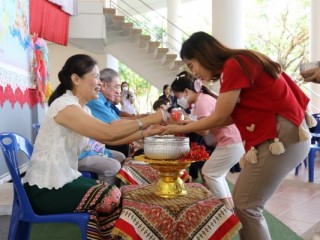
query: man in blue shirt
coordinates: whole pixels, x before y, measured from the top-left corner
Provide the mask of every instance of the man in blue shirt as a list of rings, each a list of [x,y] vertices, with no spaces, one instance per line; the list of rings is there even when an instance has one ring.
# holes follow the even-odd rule
[[[131,119],[135,119],[146,116],[147,114],[132,115],[126,112],[122,112],[116,107],[114,103],[118,103],[118,101],[120,94],[120,78],[118,73],[114,69],[106,68],[100,71],[100,79],[102,83],[101,91],[99,94],[99,98],[90,101],[86,104],[91,110],[92,114],[97,118],[101,120],[106,123],[110,123],[121,118]]]
[[[116,121],[120,119],[121,112],[118,113],[113,103],[120,94],[120,77],[118,73],[114,70],[109,68],[105,68],[100,71],[100,79],[102,83],[101,90],[99,94],[99,98],[92,100],[87,103],[87,106],[91,109],[92,115],[106,123],[110,123]],[[106,145],[108,149],[119,151],[123,153],[127,158],[130,154],[129,144],[125,144],[116,146]]]
[[[120,92],[120,79],[118,73],[112,69],[106,68],[100,71],[100,78],[102,85],[101,91],[99,94],[99,98],[92,100],[87,103],[87,106],[90,108],[93,115],[94,116],[99,119],[106,123],[110,123],[116,120],[119,120],[120,118],[118,114],[113,107],[113,101],[119,96]]]

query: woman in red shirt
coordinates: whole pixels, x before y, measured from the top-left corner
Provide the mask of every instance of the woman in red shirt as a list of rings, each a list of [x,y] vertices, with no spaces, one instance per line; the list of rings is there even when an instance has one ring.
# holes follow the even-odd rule
[[[225,46],[209,34],[202,32],[197,32],[192,35],[183,43],[180,56],[195,76],[203,81],[220,80],[221,86],[214,113],[193,123],[181,126],[165,126],[163,134],[168,134],[188,132],[215,128],[235,123],[240,132],[246,152],[243,156],[239,156],[242,169],[234,188],[233,194],[235,212],[244,227],[239,231],[241,239],[267,240],[271,239],[267,224],[262,213],[265,205],[284,179],[307,155],[311,144],[308,127],[305,118],[305,112],[309,102],[308,98],[285,72],[283,72],[280,65],[261,53],[244,49],[232,49]],[[307,117],[308,122],[312,122],[310,117]]]

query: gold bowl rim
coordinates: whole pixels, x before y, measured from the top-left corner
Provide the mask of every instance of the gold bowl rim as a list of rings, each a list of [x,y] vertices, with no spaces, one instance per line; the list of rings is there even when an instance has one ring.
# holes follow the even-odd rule
[[[141,161],[153,164],[172,165],[178,165],[192,163],[196,161],[189,159],[191,160],[186,160],[180,161],[179,159],[171,160],[173,159],[163,160],[159,160],[146,158],[144,154],[140,154],[142,155],[135,156],[134,159],[137,161]]]

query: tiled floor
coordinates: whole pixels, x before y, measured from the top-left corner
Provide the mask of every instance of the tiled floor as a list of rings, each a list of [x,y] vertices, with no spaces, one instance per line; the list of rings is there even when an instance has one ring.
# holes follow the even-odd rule
[[[308,183],[308,169],[303,166],[300,167],[298,176],[295,176],[293,171],[274,195],[267,205],[267,208],[271,213],[297,233],[298,235],[308,237],[308,231],[314,226],[319,229],[311,229],[319,233],[320,233],[320,160],[317,160],[315,166],[315,176],[314,183]]]
[[[295,176],[293,172],[289,175],[274,195],[267,205],[267,210],[303,238],[307,240],[320,240],[320,159],[316,161],[315,168],[315,183],[308,183],[308,171],[303,167],[305,166],[300,167],[299,175]],[[8,215],[11,213],[12,195],[12,184],[8,183],[0,185],[0,215]],[[239,174],[229,174],[228,179],[234,182]],[[2,218],[6,221],[9,220],[6,218]]]
[[[308,183],[308,169],[303,166],[300,167],[298,176],[294,176],[294,172],[290,173],[283,183],[267,204],[266,209],[291,229],[304,239],[313,240],[320,239],[320,159],[316,161],[315,168],[315,176],[314,183]],[[229,174],[228,179],[235,183],[238,174]]]

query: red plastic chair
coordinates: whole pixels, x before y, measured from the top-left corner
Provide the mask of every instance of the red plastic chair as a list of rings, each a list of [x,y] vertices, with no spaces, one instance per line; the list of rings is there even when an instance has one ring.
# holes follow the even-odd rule
[[[4,158],[7,166],[12,178],[14,189],[14,195],[11,219],[10,222],[10,227],[8,235],[8,239],[13,240],[20,240],[29,239],[32,223],[59,223],[63,222],[68,223],[73,223],[78,225],[81,231],[81,235],[83,240],[87,239],[87,226],[89,219],[89,213],[71,213],[59,214],[41,215],[37,215],[33,210],[22,183],[21,177],[20,176],[18,152],[23,151],[29,160],[33,150],[33,145],[27,139],[20,135],[15,133],[0,133],[0,146],[3,152]]]

